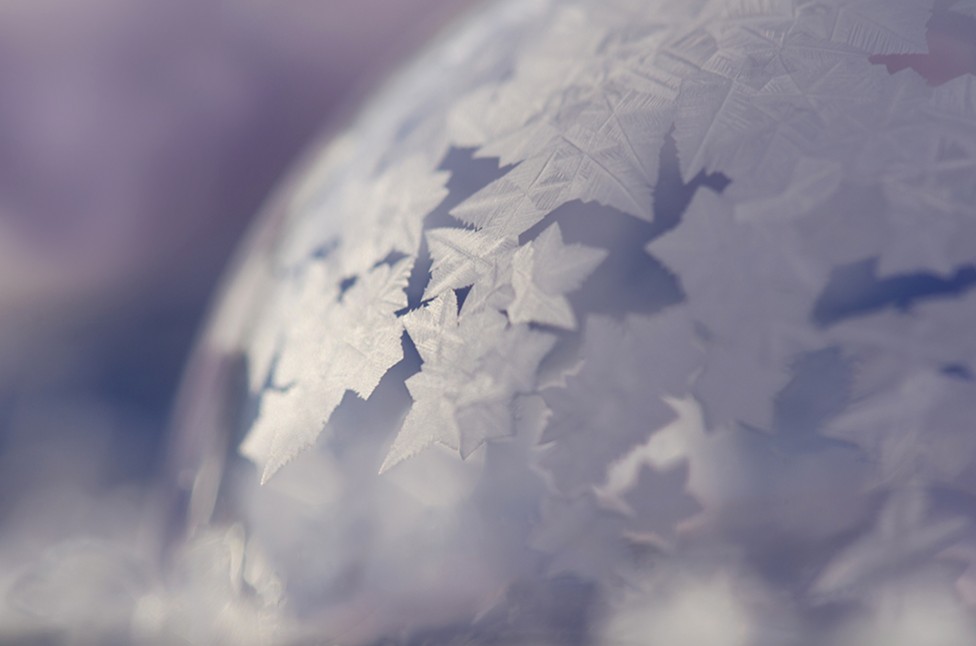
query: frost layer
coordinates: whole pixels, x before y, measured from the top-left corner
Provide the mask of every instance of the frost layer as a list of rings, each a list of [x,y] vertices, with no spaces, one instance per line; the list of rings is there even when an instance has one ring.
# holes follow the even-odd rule
[[[204,468],[190,491],[190,526],[241,519],[235,603],[253,603],[275,618],[275,632],[238,636],[273,642],[312,638],[343,644],[681,644],[687,646],[970,645],[975,642],[976,388],[976,289],[976,80],[966,73],[935,86],[911,69],[892,73],[877,60],[927,53],[932,3],[908,0],[606,0],[553,2],[520,0],[493,6],[436,46],[399,77],[281,194],[232,283],[200,360],[238,366],[240,374],[201,394],[234,410],[201,427],[232,446],[221,480]],[[938,15],[968,19],[968,3],[942,4]]]

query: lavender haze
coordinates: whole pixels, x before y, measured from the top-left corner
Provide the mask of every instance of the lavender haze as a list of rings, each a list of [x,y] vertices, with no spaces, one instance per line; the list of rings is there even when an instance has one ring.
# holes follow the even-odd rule
[[[173,390],[210,294],[234,244],[274,182],[321,128],[463,4],[444,0],[275,0],[174,0],[134,3],[123,0],[4,0],[0,10],[0,422],[0,590],[17,574],[17,566],[66,536],[119,534],[119,518],[140,504],[142,488],[154,472]]]

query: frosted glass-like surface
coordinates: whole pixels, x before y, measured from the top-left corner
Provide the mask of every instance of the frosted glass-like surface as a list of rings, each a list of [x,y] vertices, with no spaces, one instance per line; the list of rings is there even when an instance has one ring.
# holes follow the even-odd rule
[[[972,646],[976,641],[976,364],[976,77],[950,53],[972,48],[973,3],[912,0],[579,0],[515,0],[490,6],[444,38],[391,83],[280,192],[240,261],[190,376],[172,474],[189,534],[170,546],[167,587],[136,613],[139,630],[197,640],[265,643],[748,646]]]

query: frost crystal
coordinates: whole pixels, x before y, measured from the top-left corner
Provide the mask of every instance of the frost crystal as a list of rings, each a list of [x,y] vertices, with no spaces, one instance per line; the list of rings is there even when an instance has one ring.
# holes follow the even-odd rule
[[[312,444],[348,389],[365,399],[369,397],[387,370],[402,359],[400,336],[403,326],[393,312],[408,305],[404,290],[413,262],[413,258],[405,258],[391,266],[381,265],[371,271],[341,297],[337,306],[328,306],[330,296],[334,297],[335,286],[322,284],[327,279],[318,266],[313,265],[296,306],[296,318],[289,329],[276,371],[276,377],[283,386],[282,390],[269,390],[263,400],[261,410],[242,446],[243,453],[263,466],[262,482],[266,480],[302,450]]]
[[[425,299],[437,297],[447,290],[469,287],[478,282],[488,280],[508,272],[512,261],[512,255],[517,245],[517,240],[513,237],[498,237],[464,229],[446,228],[430,230],[427,234],[427,240],[433,262],[431,277],[424,294]]]
[[[229,362],[246,357],[248,396],[238,412],[244,460],[230,460],[222,496],[248,529],[244,561],[266,564],[286,601],[272,612],[320,640],[345,643],[678,644],[709,646],[846,646],[881,643],[967,646],[976,642],[976,521],[971,502],[976,493],[976,334],[976,82],[965,60],[947,61],[943,75],[925,73],[949,52],[971,51],[972,2],[913,0],[509,0],[486,10],[407,69],[322,158],[261,233],[212,335]],[[264,284],[271,290],[247,308],[248,289]]]
[[[413,455],[436,441],[458,450],[465,458],[487,440],[512,434],[512,402],[516,394],[530,392],[534,386],[539,363],[552,347],[553,339],[550,335],[531,331],[525,326],[509,325],[504,316],[490,309],[459,317],[455,292],[450,291],[427,306],[404,317],[404,325],[424,362],[421,371],[404,382],[414,401],[392,446],[380,469],[381,473],[402,460]]]
[[[524,323],[533,322],[571,329],[576,328],[576,319],[564,294],[578,288],[583,281],[608,254],[605,250],[588,248],[581,245],[564,245],[558,224],[553,224],[536,239],[520,248],[512,259],[512,281],[515,297],[508,309],[509,317],[513,323]]]

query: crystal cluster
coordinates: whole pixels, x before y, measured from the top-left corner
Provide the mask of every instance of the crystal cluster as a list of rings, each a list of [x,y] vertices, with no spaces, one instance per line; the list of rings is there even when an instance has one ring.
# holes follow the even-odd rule
[[[965,69],[936,81],[922,73],[943,22],[973,26],[974,3],[909,0],[515,0],[491,6],[436,44],[400,75],[278,195],[242,260],[200,352],[175,470],[189,472],[187,515],[192,537],[175,552],[188,555],[209,540],[230,556],[226,595],[263,627],[242,637],[275,643],[319,638],[337,644],[609,644],[710,646],[965,646],[976,643],[976,363],[976,78]],[[186,566],[185,586],[200,585],[198,569]]]

